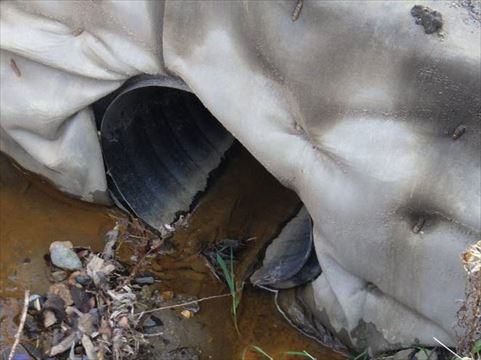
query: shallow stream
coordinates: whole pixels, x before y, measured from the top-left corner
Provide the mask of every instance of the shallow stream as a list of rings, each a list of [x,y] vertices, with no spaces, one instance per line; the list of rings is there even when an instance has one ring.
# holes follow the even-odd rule
[[[144,288],[146,294],[169,291],[187,298],[192,297],[199,298],[227,293],[227,287],[213,275],[201,253],[203,249],[223,239],[250,240],[240,253],[236,268],[236,275],[239,279],[245,277],[255,263],[259,253],[301,205],[296,195],[281,185],[241,147],[237,146],[230,153],[229,158],[187,219],[170,240],[173,250],[169,255],[156,255],[144,270],[153,273],[156,283]],[[88,204],[69,198],[38,178],[22,171],[1,154],[0,163],[0,347],[7,346],[16,330],[16,316],[21,305],[24,290],[28,288],[33,293],[45,293],[50,285],[48,278],[49,271],[44,258],[52,241],[70,241],[77,246],[89,246],[95,250],[102,250],[104,234],[114,226],[115,218],[124,215],[118,210]],[[191,318],[182,320],[174,309],[159,315],[178,319],[173,328],[167,329],[168,338],[152,338],[151,358],[162,359],[160,352],[173,345],[195,349],[203,359],[262,359],[261,355],[251,350],[255,344],[276,359],[287,359],[286,351],[306,351],[318,359],[342,359],[340,355],[334,353],[301,335],[287,323],[277,311],[271,294],[245,285],[240,304],[238,322],[240,335],[236,333],[230,311],[231,299],[226,297],[200,302],[200,311]],[[132,244],[120,248],[120,256],[128,262],[133,252]],[[163,319],[167,327],[170,319]]]

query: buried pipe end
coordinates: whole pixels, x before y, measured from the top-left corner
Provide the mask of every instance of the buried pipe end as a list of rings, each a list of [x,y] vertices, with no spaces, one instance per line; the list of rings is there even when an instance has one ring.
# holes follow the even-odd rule
[[[156,229],[160,229],[166,224],[173,223],[179,213],[188,211],[197,194],[206,188],[209,174],[219,166],[225,153],[233,143],[234,138],[210,113],[193,93],[189,92],[184,83],[167,78],[141,78],[130,83],[116,95],[104,112],[101,125],[101,139],[106,167],[111,189],[118,201],[134,214]]]

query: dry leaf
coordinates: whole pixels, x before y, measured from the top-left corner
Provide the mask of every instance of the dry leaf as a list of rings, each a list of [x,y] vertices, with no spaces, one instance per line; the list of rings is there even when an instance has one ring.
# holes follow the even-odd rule
[[[58,344],[52,347],[49,352],[48,351],[49,356],[54,356],[64,352],[70,349],[75,342],[77,338],[77,337],[76,333],[72,333],[66,337]]]
[[[96,316],[93,315],[89,313],[84,314],[80,313],[79,316],[78,324],[78,328],[81,332],[85,334],[90,335],[95,331],[96,331]]]
[[[89,336],[88,336],[84,334],[82,337],[81,341],[88,359],[91,360],[97,360],[98,358],[97,353],[95,350],[95,348]]]

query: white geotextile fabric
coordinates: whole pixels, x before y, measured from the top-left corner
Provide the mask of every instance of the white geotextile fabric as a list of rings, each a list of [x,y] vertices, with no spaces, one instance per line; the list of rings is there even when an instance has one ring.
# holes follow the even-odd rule
[[[416,341],[434,345],[433,335],[452,346],[455,342],[457,300],[463,297],[464,279],[458,254],[479,237],[481,227],[479,94],[480,88],[480,30],[470,8],[454,2],[422,2],[443,14],[443,33],[427,35],[410,14],[413,2],[372,1],[368,2],[304,1],[298,20],[291,20],[297,1],[195,1],[191,2],[119,1],[1,1],[1,149],[26,168],[47,177],[62,190],[90,201],[105,201],[106,182],[99,143],[90,104],[119,87],[127,79],[138,74],[166,74],[181,77],[223,125],[281,182],[298,192],[314,220],[316,252],[324,272],[306,291],[306,300],[327,326],[358,348],[370,346],[375,350],[408,346]],[[462,123],[467,132],[458,140],[453,140],[451,134]],[[425,230],[418,232],[411,231],[420,218],[425,218]]]

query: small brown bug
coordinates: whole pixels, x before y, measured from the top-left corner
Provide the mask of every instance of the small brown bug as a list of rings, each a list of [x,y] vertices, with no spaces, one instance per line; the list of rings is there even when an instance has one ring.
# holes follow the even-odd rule
[[[419,233],[422,229],[424,226],[426,221],[425,217],[421,216],[420,216],[418,220],[414,226],[413,227],[412,231],[415,233]]]
[[[465,132],[466,131],[466,127],[463,125],[459,125],[454,131],[452,135],[452,139],[455,140],[456,140],[462,136]]]
[[[298,1],[295,8],[294,9],[292,16],[292,21],[294,21],[298,20],[299,17],[303,6],[303,1],[305,0],[298,0]]]
[[[10,66],[13,71],[17,77],[21,77],[21,72],[14,59],[10,59]]]

